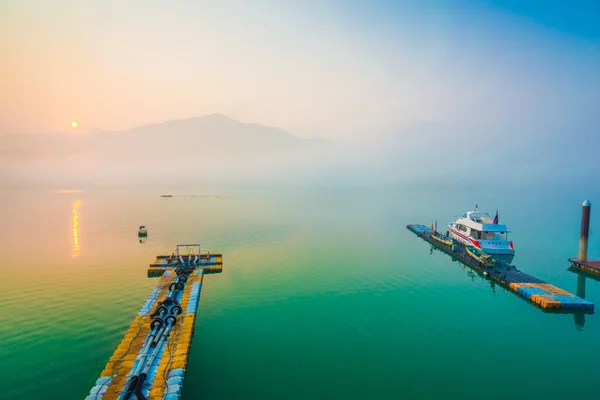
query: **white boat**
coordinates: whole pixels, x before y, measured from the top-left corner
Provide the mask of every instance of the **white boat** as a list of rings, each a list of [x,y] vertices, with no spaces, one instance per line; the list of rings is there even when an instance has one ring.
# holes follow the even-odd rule
[[[515,252],[513,242],[508,237],[509,231],[506,225],[498,223],[498,211],[494,219],[491,219],[488,213],[478,211],[476,206],[474,210],[466,212],[463,216],[449,225],[449,233],[450,237],[457,241],[466,245],[473,246],[491,255],[501,255],[514,256]]]

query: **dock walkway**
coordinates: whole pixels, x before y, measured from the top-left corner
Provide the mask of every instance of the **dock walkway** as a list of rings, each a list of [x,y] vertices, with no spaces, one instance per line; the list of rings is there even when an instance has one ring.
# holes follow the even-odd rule
[[[176,400],[180,396],[192,338],[204,275],[208,273],[222,272],[222,254],[204,255],[198,257],[186,256],[157,256],[157,262],[150,264],[148,274],[161,276],[157,284],[133,321],[129,329],[109,360],[86,399],[87,400],[126,400],[130,399],[147,400]]]
[[[424,225],[410,224],[406,227],[414,233],[434,246],[472,268],[480,272],[509,290],[528,300],[545,311],[554,312],[578,312],[582,311],[593,312],[594,304],[535,277],[531,276],[504,262],[499,262],[493,267],[483,265],[468,254],[464,245],[456,243],[452,246],[444,244],[432,238],[432,230]]]

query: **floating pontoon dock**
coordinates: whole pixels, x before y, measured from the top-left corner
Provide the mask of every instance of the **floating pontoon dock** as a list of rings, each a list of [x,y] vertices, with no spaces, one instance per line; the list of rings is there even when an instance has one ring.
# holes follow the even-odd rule
[[[596,275],[600,275],[600,260],[587,260],[583,261],[576,258],[570,258],[569,261],[571,267]]]
[[[439,249],[457,259],[468,266],[482,273],[501,285],[511,290],[546,311],[553,312],[593,312],[594,304],[590,302],[525,273],[506,263],[498,261],[494,267],[484,265],[469,255],[464,245],[459,243],[450,246],[432,238],[432,230],[424,225],[411,224],[406,227],[420,237]]]
[[[600,260],[588,260],[588,246],[590,222],[591,207],[591,203],[589,200],[585,200],[582,205],[582,215],[581,230],[579,252],[579,256],[576,258],[570,258],[569,261],[571,268],[577,269],[596,275],[600,275]]]
[[[133,322],[125,336],[109,360],[86,399],[119,400],[137,399],[142,400],[175,400],[179,398],[194,330],[194,326],[204,273],[222,272],[222,254],[200,254],[200,245],[193,245],[178,245],[175,253],[170,256],[158,256],[156,263],[150,264],[149,275],[161,275],[161,277]],[[188,250],[183,254],[178,250],[183,247]]]

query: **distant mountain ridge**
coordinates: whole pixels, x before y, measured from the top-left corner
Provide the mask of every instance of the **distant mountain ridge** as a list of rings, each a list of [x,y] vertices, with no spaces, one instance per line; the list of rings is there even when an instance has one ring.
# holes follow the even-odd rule
[[[145,143],[139,140],[171,142],[175,140],[190,140],[199,146],[201,138],[208,141],[224,141],[227,145],[236,146],[231,140],[238,140],[245,145],[254,143],[260,145],[276,147],[281,146],[291,148],[295,146],[309,147],[314,146],[332,146],[332,143],[324,139],[303,139],[281,129],[252,123],[244,123],[230,118],[222,114],[211,114],[205,116],[170,120],[162,122],[148,124],[130,129],[110,131],[94,128],[83,130],[75,130],[63,133],[19,134],[0,135],[0,159],[10,155],[6,152],[12,148],[20,154],[27,152],[40,154],[45,152],[49,155],[70,154],[77,151],[86,151],[86,147],[90,144],[101,144],[105,141],[115,146],[114,140],[124,140],[124,144],[131,144],[128,140],[135,139],[135,145],[143,147]]]
[[[353,142],[335,143],[322,139],[304,139],[282,129],[237,121],[221,114],[155,123],[120,131],[109,131],[84,129],[63,134],[40,134],[0,135],[0,186],[31,185],[137,185],[195,185],[207,182],[218,183],[314,185],[394,185],[409,182],[429,182],[436,185],[469,184],[548,182],[592,182],[600,172],[600,163],[595,161],[595,129],[585,124],[565,124],[570,128],[537,126],[509,127],[438,123],[426,123],[382,133],[373,125],[373,134]]]
[[[32,181],[73,179],[80,180],[107,180],[130,179],[134,181],[158,179],[173,179],[177,177],[204,179],[251,178],[277,176],[294,169],[307,172],[315,169],[335,147],[333,143],[323,139],[303,139],[279,128],[243,123],[221,114],[213,114],[205,116],[154,123],[120,131],[84,130],[61,134],[17,134],[0,136],[0,162],[3,172],[0,176],[1,180],[28,179]]]

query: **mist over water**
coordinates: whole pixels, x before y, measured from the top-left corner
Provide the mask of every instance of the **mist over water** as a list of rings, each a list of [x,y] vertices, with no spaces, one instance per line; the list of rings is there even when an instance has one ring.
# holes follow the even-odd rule
[[[264,186],[384,186],[411,183],[478,185],[482,184],[525,185],[534,183],[582,185],[591,181],[600,170],[600,163],[595,162],[593,143],[597,140],[589,126],[569,133],[557,128],[538,134],[521,134],[517,124],[510,128],[435,123],[421,124],[389,133],[374,133],[372,137],[342,141],[318,139],[303,139],[283,130],[255,124],[245,124],[219,114],[149,125],[121,132],[97,131],[63,134],[13,135],[0,136],[1,186],[5,188],[21,187],[72,188],[117,187],[182,187],[194,185],[225,186],[229,185]]]

